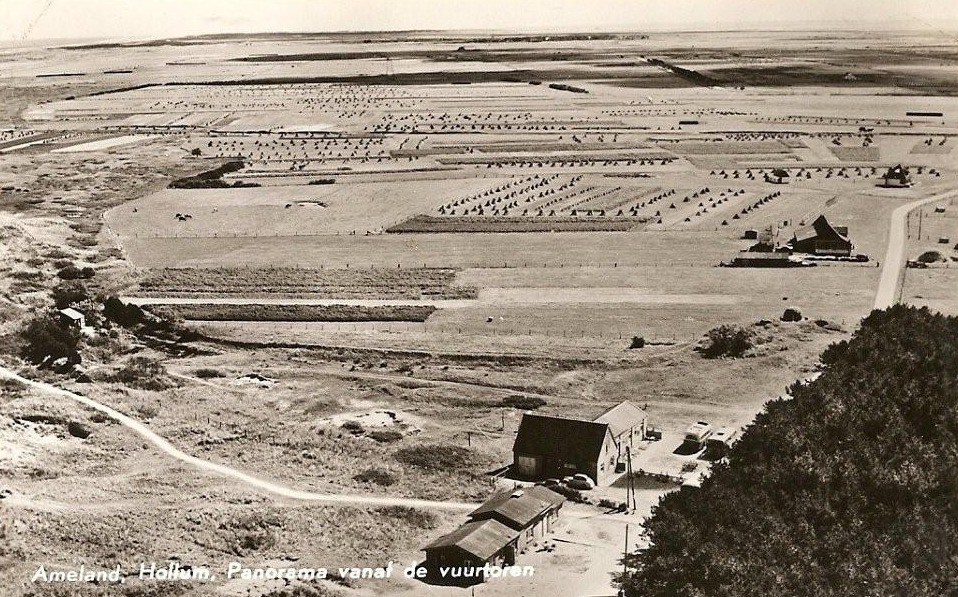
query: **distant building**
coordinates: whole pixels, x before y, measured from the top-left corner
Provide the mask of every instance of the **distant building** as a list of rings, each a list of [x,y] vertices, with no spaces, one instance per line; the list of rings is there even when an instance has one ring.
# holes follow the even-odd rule
[[[795,267],[801,265],[799,261],[794,261],[790,258],[791,254],[786,251],[742,251],[735,257],[730,265],[733,267]]]
[[[551,490],[540,486],[525,488],[505,491],[495,495],[469,514],[471,521],[495,520],[519,533],[517,547],[520,551],[552,531],[553,525],[566,498]]]
[[[466,523],[450,533],[439,538],[422,549],[426,554],[425,566],[432,576],[437,576],[440,567],[481,567],[487,564],[500,566],[513,565],[515,562],[519,533],[496,520],[486,519]]]
[[[833,227],[827,220],[824,215],[820,215],[812,224],[798,229],[789,243],[790,248],[795,252],[819,255],[850,256],[854,246],[847,236],[847,228],[841,227]],[[844,230],[844,234],[838,230]]]
[[[642,438],[645,428],[646,413],[632,403],[624,402],[592,421],[527,413],[523,415],[514,445],[514,469],[518,475],[528,478],[561,477],[581,473],[588,475],[598,484],[616,471],[616,466],[626,458],[626,447],[631,445],[636,433]]]
[[[85,316],[80,312],[72,308],[66,308],[58,311],[58,317],[61,323],[66,326],[81,329],[85,327]]]
[[[888,187],[900,188],[911,187],[912,181],[908,169],[899,164],[893,167],[890,167],[883,176],[883,186]]]
[[[789,172],[786,169],[776,168],[766,175],[766,181],[771,182],[777,184],[785,184],[789,182],[790,176]]]

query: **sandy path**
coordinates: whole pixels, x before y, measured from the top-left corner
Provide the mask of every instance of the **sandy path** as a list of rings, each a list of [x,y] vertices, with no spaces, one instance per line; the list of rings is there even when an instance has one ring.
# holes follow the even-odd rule
[[[49,394],[68,398],[100,412],[117,421],[137,434],[167,455],[200,470],[217,474],[231,478],[251,488],[267,492],[276,496],[295,500],[342,505],[395,506],[466,511],[474,509],[479,505],[459,502],[447,502],[383,496],[315,493],[296,489],[264,479],[258,478],[228,466],[208,461],[188,454],[177,448],[142,423],[110,407],[90,398],[41,382],[28,379],[5,367],[0,366],[0,378],[11,379]]]
[[[899,207],[892,213],[888,245],[883,263],[882,270],[874,305],[874,309],[884,309],[893,305],[898,302],[897,298],[899,283],[905,262],[905,248],[907,217],[910,212],[923,205],[958,195],[958,190],[953,190],[921,199]]]

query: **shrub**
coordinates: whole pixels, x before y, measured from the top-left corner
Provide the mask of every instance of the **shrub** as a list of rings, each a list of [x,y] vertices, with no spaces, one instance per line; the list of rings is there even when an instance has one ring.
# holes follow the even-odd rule
[[[380,443],[392,443],[401,440],[404,436],[402,432],[395,430],[383,429],[380,429],[369,432],[368,437]]]
[[[166,376],[166,369],[160,362],[141,356],[135,356],[111,376],[108,380],[124,384],[129,387],[147,390],[160,391],[173,386]]]
[[[625,512],[628,508],[628,504],[624,502],[617,502],[613,500],[607,498],[603,498],[599,500],[598,505],[599,507],[614,510],[620,512]]]
[[[749,330],[738,326],[722,325],[709,331],[706,335],[705,345],[700,349],[704,356],[708,358],[729,357],[740,357],[753,346],[752,339],[754,334]]]
[[[145,313],[137,306],[132,304],[125,304],[115,296],[111,296],[104,301],[103,308],[103,314],[106,319],[119,325],[125,327],[132,327],[143,322],[146,317]]]
[[[802,320],[802,316],[801,312],[796,309],[792,308],[786,308],[781,317],[781,321],[786,322],[798,322]]]
[[[433,472],[466,470],[484,463],[484,459],[472,450],[464,447],[446,444],[426,444],[398,450],[395,455],[396,460],[404,464]]]
[[[436,515],[431,512],[405,506],[384,506],[376,509],[376,512],[394,519],[402,520],[412,527],[417,528],[431,529],[436,527]]]
[[[193,375],[198,378],[205,379],[222,378],[226,376],[225,374],[218,370],[213,368],[198,368],[193,371]]]
[[[94,268],[88,267],[79,268],[71,264],[61,269],[57,272],[57,276],[62,279],[67,280],[87,279],[92,278],[95,274]]]
[[[68,423],[68,432],[71,436],[76,437],[80,439],[85,439],[89,437],[92,433],[88,427],[78,422],[72,421]]]
[[[395,484],[400,480],[400,476],[396,473],[382,468],[373,467],[365,470],[353,476],[354,480],[365,483],[373,483],[385,487],[391,486]]]
[[[75,280],[63,283],[54,288],[52,292],[52,298],[57,309],[63,309],[80,303],[90,298],[85,286],[80,282]]]
[[[642,349],[645,345],[645,341],[644,337],[637,336],[633,336],[629,345],[629,349]]]
[[[579,490],[568,487],[564,485],[557,485],[550,488],[551,490],[563,496],[570,501],[578,503],[589,503],[588,498],[582,494]]]
[[[943,256],[939,251],[930,250],[923,253],[917,258],[917,261],[923,263],[933,263],[945,260]]]
[[[26,343],[23,349],[23,355],[26,359],[35,364],[43,363],[46,359],[53,360],[66,358],[70,364],[80,363],[80,358],[77,348],[79,341],[79,334],[75,329],[62,327],[56,320],[49,316],[42,316],[30,322],[21,334]]]
[[[502,406],[523,410],[535,410],[547,404],[545,400],[536,396],[517,395],[506,396],[502,401]]]
[[[340,425],[341,429],[350,433],[354,435],[361,435],[365,433],[365,429],[361,423],[357,421],[351,420],[347,420]]]

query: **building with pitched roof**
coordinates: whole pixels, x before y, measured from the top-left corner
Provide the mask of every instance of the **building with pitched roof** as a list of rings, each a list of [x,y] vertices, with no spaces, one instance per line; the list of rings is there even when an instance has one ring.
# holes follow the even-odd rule
[[[539,486],[504,491],[495,495],[469,514],[471,521],[496,520],[519,533],[517,548],[521,550],[551,532],[565,498],[552,490]]]
[[[910,187],[912,183],[912,180],[908,169],[899,164],[893,167],[890,167],[883,176],[883,186],[890,187]]]
[[[598,484],[616,472],[617,465],[624,462],[627,447],[631,446],[637,432],[640,440],[644,437],[645,413],[632,403],[624,402],[591,421],[580,419],[524,413],[513,448],[513,469],[522,478],[562,477],[579,473],[586,474]]]
[[[811,225],[805,226],[797,230],[788,245],[794,252],[823,255],[850,256],[854,246],[847,236],[847,228],[839,226],[832,226],[827,220],[824,215],[820,215]]]
[[[437,539],[423,548],[426,554],[425,568],[434,574],[442,567],[481,567],[486,564],[502,566],[513,565],[515,561],[519,532],[492,518],[467,522],[453,531]]]
[[[777,184],[787,184],[789,181],[790,175],[788,171],[784,169],[780,168],[774,168],[770,173],[766,175],[766,181],[771,182]]]
[[[617,444],[620,457],[623,455],[626,447],[632,448],[637,438],[640,442],[645,436],[647,417],[645,411],[633,402],[626,400],[615,406],[596,418],[595,422],[608,424],[610,430]]]

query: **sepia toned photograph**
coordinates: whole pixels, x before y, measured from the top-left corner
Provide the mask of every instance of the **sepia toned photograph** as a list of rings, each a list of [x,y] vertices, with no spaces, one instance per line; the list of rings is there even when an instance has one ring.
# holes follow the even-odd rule
[[[0,0],[0,597],[943,597],[958,591],[958,3],[942,0]]]

